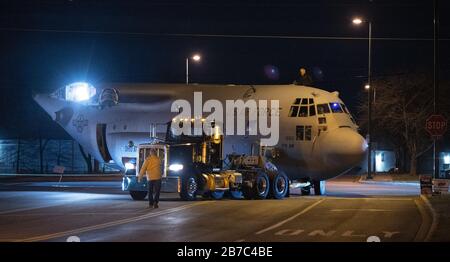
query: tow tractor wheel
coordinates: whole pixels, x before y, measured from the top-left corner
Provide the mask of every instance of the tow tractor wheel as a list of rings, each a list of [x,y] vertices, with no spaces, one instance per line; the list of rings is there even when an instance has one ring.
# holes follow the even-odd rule
[[[325,181],[313,181],[313,183],[315,195],[324,195],[325,193]]]
[[[197,193],[198,189],[198,184],[194,175],[187,175],[182,181],[180,196],[183,200],[191,201],[196,200]]]
[[[287,196],[289,185],[289,181],[286,175],[282,173],[280,173],[275,175],[271,182],[272,182],[271,187],[272,196],[276,199],[281,199]]]
[[[253,188],[254,190],[254,198],[257,199],[263,199],[267,198],[268,195],[270,190],[270,181],[268,175],[264,172],[260,171],[256,174]]]
[[[225,191],[221,191],[217,190],[218,191],[211,191],[210,194],[211,198],[213,198],[215,200],[219,200],[223,198]]]
[[[129,191],[130,194],[133,200],[141,200],[145,199],[145,196],[146,198],[148,192],[146,191]]]

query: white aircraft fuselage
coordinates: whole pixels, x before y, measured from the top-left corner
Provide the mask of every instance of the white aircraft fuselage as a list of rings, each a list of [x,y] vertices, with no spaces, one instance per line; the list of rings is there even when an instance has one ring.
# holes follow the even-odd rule
[[[227,85],[143,84],[111,84],[97,88],[97,96],[92,97],[91,103],[80,103],[67,100],[60,96],[45,94],[35,95],[34,99],[65,131],[96,159],[102,162],[113,161],[123,169],[126,159],[136,157],[136,145],[149,142],[150,134],[150,126],[155,125],[158,137],[163,138],[166,133],[167,123],[171,123],[179,112],[171,112],[172,102],[183,98],[194,105],[194,92],[201,92],[203,102],[214,99],[226,104],[225,100],[279,100],[279,142],[274,146],[280,155],[273,161],[277,167],[287,174],[290,179],[302,179],[325,180],[339,175],[360,164],[366,153],[367,143],[358,132],[358,127],[337,93],[306,86],[290,85]],[[251,154],[258,147],[261,136],[243,135],[223,135],[223,155],[234,154]],[[115,89],[118,93],[118,104],[104,107],[96,105],[95,99],[105,89]],[[208,112],[200,116],[192,115],[192,118],[207,118]]]

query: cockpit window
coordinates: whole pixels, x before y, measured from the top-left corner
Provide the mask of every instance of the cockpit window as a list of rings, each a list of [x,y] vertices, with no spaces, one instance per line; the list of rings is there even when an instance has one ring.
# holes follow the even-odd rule
[[[330,113],[330,109],[328,105],[329,104],[318,104],[317,107],[317,113],[320,114],[325,114]]]
[[[350,114],[350,113],[346,106],[342,103],[341,102],[341,106],[345,113]]]
[[[315,116],[316,114],[316,109],[314,103],[314,99],[312,98],[296,98],[290,108],[289,115],[289,117],[302,117]],[[328,113],[330,112],[330,111],[327,104],[322,104],[327,107]]]
[[[330,107],[332,112],[335,113],[343,113],[343,111],[339,103],[335,102],[331,103],[330,102]]]
[[[309,108],[309,116],[315,116],[316,114],[315,106],[314,105],[310,105]]]
[[[306,106],[301,106],[299,111],[299,115],[297,116],[302,117],[307,117],[308,115],[308,107]]]
[[[289,116],[292,117],[297,117],[298,112],[299,108],[299,106],[291,106]]]

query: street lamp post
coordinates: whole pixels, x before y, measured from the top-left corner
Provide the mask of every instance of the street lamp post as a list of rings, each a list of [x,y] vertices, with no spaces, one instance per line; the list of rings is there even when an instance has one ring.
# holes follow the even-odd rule
[[[372,142],[371,133],[372,111],[372,95],[374,88],[371,84],[371,55],[372,29],[372,25],[371,21],[368,21],[368,78],[366,87],[365,87],[368,91],[368,131],[367,135],[368,145],[368,152],[367,179],[372,179]],[[360,18],[354,18],[352,22],[356,25],[361,25],[364,21]]]
[[[186,57],[186,84],[189,84],[189,62],[190,58],[188,57]],[[195,62],[196,62],[200,61],[201,57],[199,54],[196,54],[191,57]]]

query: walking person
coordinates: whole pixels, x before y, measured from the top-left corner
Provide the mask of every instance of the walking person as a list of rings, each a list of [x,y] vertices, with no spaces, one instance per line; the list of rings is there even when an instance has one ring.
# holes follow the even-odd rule
[[[145,173],[148,183],[148,193],[149,207],[158,208],[158,204],[159,200],[161,185],[161,162],[157,155],[155,149],[150,149],[150,154],[145,160],[141,169],[138,176],[138,182],[140,182]]]

